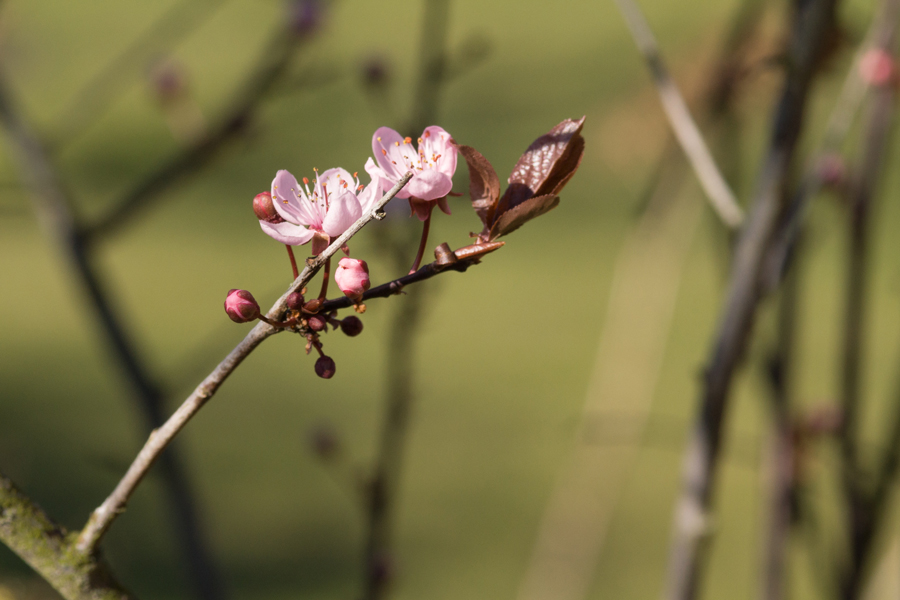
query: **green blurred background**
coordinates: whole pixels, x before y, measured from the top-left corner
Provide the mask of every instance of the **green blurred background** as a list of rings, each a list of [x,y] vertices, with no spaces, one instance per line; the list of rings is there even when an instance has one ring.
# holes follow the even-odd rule
[[[544,510],[575,443],[592,385],[615,267],[640,216],[647,183],[666,144],[667,128],[643,64],[612,2],[452,1],[448,28],[450,53],[487,48],[486,58],[449,81],[440,98],[438,122],[460,142],[480,149],[504,179],[526,145],[561,120],[586,115],[584,162],[554,211],[510,236],[507,246],[464,275],[449,274],[407,291],[424,295],[427,309],[417,349],[413,420],[397,509],[394,598],[515,598],[527,571]],[[284,167],[299,176],[336,165],[361,172],[376,126],[401,127],[409,114],[420,38],[422,3],[343,0],[324,6],[321,25],[301,52],[295,70],[297,85],[267,99],[248,136],[101,246],[101,268],[151,368],[164,376],[175,407],[249,328],[229,322],[220,307],[228,289],[247,288],[268,307],[291,281],[283,249],[258,229],[249,202]],[[214,556],[233,599],[355,598],[362,583],[362,526],[356,487],[371,464],[384,406],[384,348],[390,314],[404,298],[370,301],[361,337],[325,336],[325,349],[338,363],[334,380],[318,379],[298,337],[277,335],[254,353],[183,433],[180,441]],[[0,467],[59,521],[76,529],[111,489],[143,441],[142,425],[66,264],[43,235],[8,152],[0,157]],[[627,410],[609,413],[589,443],[625,473],[599,501],[612,517],[590,580],[588,598],[651,598],[662,588],[673,502],[704,359],[719,311],[728,258],[725,237],[690,175],[667,216],[675,224],[667,234],[685,248],[674,283],[671,326],[643,334],[664,350],[657,374],[638,361],[630,378],[655,382],[650,416],[626,454],[617,432],[642,420]],[[29,118],[51,139],[72,96],[175,3],[5,1],[0,9],[3,66]],[[774,338],[770,302],[741,376],[729,422],[705,597],[742,599],[757,596],[764,517],[761,449],[767,425],[766,387],[759,367]],[[57,163],[87,217],[99,215],[133,182],[179,148],[148,85],[147,64],[132,64],[121,73],[123,92],[99,121],[57,153]],[[845,213],[825,194],[814,204],[803,279],[797,396],[803,404],[828,404],[836,393]],[[219,111],[288,9],[278,1],[206,2],[213,14],[165,55],[184,66],[196,105],[205,116]],[[875,436],[896,381],[900,257],[892,231],[900,222],[898,170],[889,167],[878,211],[865,368],[866,428]],[[105,553],[123,583],[143,598],[186,598],[188,589],[156,477],[149,477],[104,542]],[[643,7],[688,98],[696,100],[739,1],[644,1]],[[756,75],[737,103],[738,126],[726,151],[733,184],[745,199],[753,183],[780,74],[774,67]],[[53,597],[17,558],[0,547],[0,598]],[[813,145],[853,52],[843,47],[817,88],[805,146]],[[437,215],[431,240],[461,247],[479,224],[465,197],[452,200],[453,216]],[[791,547],[791,588],[797,598],[819,597],[814,566],[802,544]],[[352,244],[354,256],[367,258],[375,283],[399,275],[367,229]],[[390,74],[382,103],[361,83],[361,65],[376,56]],[[334,428],[342,447],[336,460],[324,463],[309,448],[315,428]],[[784,3],[770,3],[761,53],[776,51],[784,33]],[[843,7],[850,42],[859,41],[872,8],[861,0]],[[652,286],[630,304],[637,323]],[[825,471],[834,459],[826,445],[813,468]],[[454,189],[466,191],[467,173],[460,163]],[[831,493],[827,476],[820,484],[823,500]]]

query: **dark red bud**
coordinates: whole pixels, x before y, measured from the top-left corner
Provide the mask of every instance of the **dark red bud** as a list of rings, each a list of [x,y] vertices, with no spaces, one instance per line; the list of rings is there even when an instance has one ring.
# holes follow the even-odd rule
[[[260,311],[259,306],[250,292],[245,290],[232,289],[228,293],[224,305],[225,310],[231,320],[238,323],[244,323],[254,320],[259,317]]]
[[[343,319],[340,326],[343,333],[351,337],[355,337],[361,333],[363,329],[363,322],[357,317],[351,315]]]
[[[260,221],[265,221],[271,223],[279,223],[285,221],[276,211],[270,192],[263,192],[256,195],[253,200],[253,209],[256,216]]]
[[[304,300],[303,295],[298,292],[293,292],[288,296],[286,300],[286,304],[290,309],[299,311],[303,308]]]
[[[311,330],[316,332],[321,331],[327,327],[327,321],[323,316],[319,315],[312,315],[308,320],[308,326]]]
[[[333,458],[340,451],[340,441],[333,427],[323,423],[312,430],[310,436],[310,444],[314,453],[321,459],[326,460]]]
[[[336,366],[334,361],[331,357],[323,355],[324,356],[319,357],[315,364],[315,371],[318,376],[325,379],[329,379],[332,378],[336,370]]]

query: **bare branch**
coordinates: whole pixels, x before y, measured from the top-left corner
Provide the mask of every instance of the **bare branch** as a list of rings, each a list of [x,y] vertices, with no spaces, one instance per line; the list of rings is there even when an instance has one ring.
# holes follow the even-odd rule
[[[86,554],[93,552],[101,538],[117,516],[123,511],[128,500],[155,461],[192,417],[210,400],[225,380],[258,345],[281,330],[260,321],[247,335],[203,381],[164,424],[152,433],[122,479],[110,495],[93,513],[79,536],[76,547],[79,552]],[[279,321],[286,308],[287,296],[305,286],[326,262],[354,235],[380,212],[384,205],[393,198],[412,177],[413,173],[407,173],[370,211],[359,219],[316,258],[308,260],[306,266],[297,278],[267,313],[267,319]]]
[[[715,212],[728,227],[737,228],[743,223],[744,215],[734,195],[717,166],[680,92],[668,72],[659,51],[657,43],[643,15],[634,0],[616,0],[637,45],[648,64],[665,112],[673,131],[689,160]]]
[[[829,33],[834,25],[835,0],[808,0],[797,5],[790,46],[789,69],[775,117],[772,138],[764,166],[759,178],[752,213],[739,239],[732,268],[727,298],[706,373],[697,420],[685,456],[681,497],[677,502],[667,582],[663,597],[672,600],[690,600],[697,595],[707,536],[723,422],[734,375],[749,339],[762,291],[759,284],[767,252],[783,214],[785,185],[803,122],[804,111],[811,81]]]
[[[17,488],[4,474],[0,471],[0,540],[44,578],[67,600],[126,600],[131,597],[113,578],[105,565],[95,556],[85,556],[72,552],[72,538],[64,528],[51,520],[43,510]]]

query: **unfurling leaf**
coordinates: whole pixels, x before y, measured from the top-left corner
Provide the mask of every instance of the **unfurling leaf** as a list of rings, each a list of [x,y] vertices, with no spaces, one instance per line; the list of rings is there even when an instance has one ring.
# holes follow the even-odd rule
[[[469,189],[473,207],[485,226],[484,232],[488,231],[494,219],[495,209],[500,196],[500,183],[496,172],[489,161],[475,149],[469,146],[456,146],[459,152],[466,160],[469,172],[470,180]]]
[[[560,200],[557,195],[551,194],[528,198],[498,216],[491,229],[488,240],[493,240],[517,229],[526,222],[539,216],[556,207]]]
[[[567,119],[533,142],[517,162],[509,178],[509,186],[499,202],[495,212],[495,220],[499,219],[500,215],[516,207],[531,197],[558,193],[574,174],[580,164],[584,149],[584,139],[580,134],[585,118],[577,120]]]

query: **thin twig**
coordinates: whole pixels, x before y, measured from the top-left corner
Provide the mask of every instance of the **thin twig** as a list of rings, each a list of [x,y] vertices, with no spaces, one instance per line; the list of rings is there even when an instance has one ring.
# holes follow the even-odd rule
[[[749,339],[761,294],[759,283],[765,258],[784,207],[784,188],[802,126],[807,96],[819,57],[834,23],[835,0],[807,0],[797,5],[788,60],[789,69],[775,117],[772,138],[766,159],[757,186],[752,213],[738,241],[723,315],[721,319],[704,381],[697,420],[685,455],[681,496],[677,502],[667,581],[663,597],[672,600],[690,600],[697,596],[706,544],[724,417],[734,375]]]
[[[616,0],[639,50],[643,55],[649,67],[664,109],[674,133],[688,158],[715,212],[728,227],[737,228],[743,223],[744,215],[732,191],[719,170],[680,92],[668,72],[660,54],[657,43],[644,17],[634,0]]]
[[[122,479],[110,495],[93,513],[79,536],[76,548],[85,555],[93,552],[101,538],[117,516],[123,511],[128,500],[149,469],[167,446],[188,422],[213,396],[224,381],[245,358],[263,341],[281,330],[260,321],[247,335],[204,380],[163,425],[152,433]],[[354,235],[380,212],[384,205],[393,198],[412,177],[412,173],[407,173],[372,209],[358,220],[317,257],[309,260],[300,275],[265,315],[271,320],[280,321],[285,309],[288,295],[304,287],[327,261]]]
[[[91,259],[69,196],[58,177],[45,149],[16,109],[5,81],[0,80],[0,120],[6,130],[23,176],[31,192],[30,196],[47,237],[58,245],[60,253],[68,262],[95,313],[112,357],[124,371],[136,402],[144,413],[148,430],[163,422],[162,392],[142,360],[110,298],[110,294]],[[184,550],[192,583],[201,597],[210,600],[223,597],[218,575],[203,541],[198,517],[195,511],[186,474],[177,454],[169,451],[162,458],[165,487],[174,520],[173,526]]]

